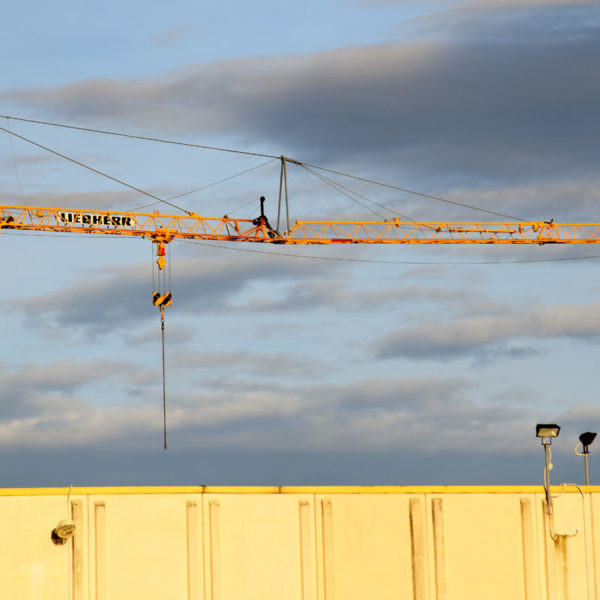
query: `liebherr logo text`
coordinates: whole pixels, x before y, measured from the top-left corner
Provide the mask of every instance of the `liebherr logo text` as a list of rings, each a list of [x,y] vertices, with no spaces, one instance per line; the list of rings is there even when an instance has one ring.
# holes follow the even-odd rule
[[[134,217],[128,216],[123,216],[78,213],[64,212],[59,213],[60,218],[64,223],[88,225],[110,226],[121,227],[132,227],[136,225],[136,221]]]

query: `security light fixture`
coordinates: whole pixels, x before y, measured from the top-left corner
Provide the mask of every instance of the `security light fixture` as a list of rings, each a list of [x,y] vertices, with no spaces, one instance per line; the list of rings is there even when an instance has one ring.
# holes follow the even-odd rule
[[[57,545],[63,545],[67,542],[69,538],[73,537],[75,533],[76,526],[74,522],[70,520],[61,520],[57,525],[52,531],[51,536],[52,541]]]
[[[560,426],[553,424],[536,424],[536,436],[542,439],[542,445],[551,444],[551,438],[558,437],[560,430]]]
[[[596,437],[596,432],[588,432],[590,431],[582,433],[579,437],[579,441],[583,449],[581,453],[577,451],[579,444],[575,447],[575,454],[584,456],[586,485],[589,485],[589,465],[588,463],[589,447],[592,443]]]
[[[588,455],[589,451],[589,447],[592,443],[596,437],[597,433],[588,431],[583,433],[579,436],[579,440],[583,447],[583,453]]]

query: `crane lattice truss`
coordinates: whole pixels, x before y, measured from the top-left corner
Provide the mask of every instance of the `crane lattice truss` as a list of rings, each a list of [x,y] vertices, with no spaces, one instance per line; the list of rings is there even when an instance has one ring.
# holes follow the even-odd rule
[[[143,237],[162,244],[178,239],[213,240],[236,242],[255,242],[304,245],[346,243],[407,244],[588,244],[600,243],[600,223],[577,223],[561,224],[550,221],[532,222],[413,222],[396,219],[377,221],[296,221],[287,232],[280,233],[272,229],[264,216],[254,219],[217,218],[203,217],[192,213],[188,215],[168,215],[155,213],[140,213],[0,205],[0,229],[26,230],[65,233],[98,234]]]

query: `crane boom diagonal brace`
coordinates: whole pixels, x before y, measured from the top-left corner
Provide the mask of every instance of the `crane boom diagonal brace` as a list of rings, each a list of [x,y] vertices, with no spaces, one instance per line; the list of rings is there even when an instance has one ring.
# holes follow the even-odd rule
[[[264,216],[254,219],[246,219],[202,217],[193,213],[189,215],[169,215],[157,213],[140,213],[0,205],[0,229],[10,229],[67,233],[116,235],[140,237],[167,243],[175,239],[214,240],[236,242],[255,242],[303,245],[349,243],[402,244],[589,244],[600,243],[600,223],[577,223],[561,224],[550,221],[532,222],[408,222],[397,219],[377,221],[296,221],[287,232],[281,234],[272,229]]]

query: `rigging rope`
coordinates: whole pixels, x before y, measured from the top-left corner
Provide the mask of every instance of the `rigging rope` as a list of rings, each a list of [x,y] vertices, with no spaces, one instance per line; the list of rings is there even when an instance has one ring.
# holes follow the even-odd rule
[[[385,220],[385,217],[365,206],[354,198],[345,193],[341,190],[346,190],[347,192],[384,209],[410,222],[417,223],[417,221],[403,214],[380,203],[376,202],[344,185],[324,176],[314,172],[311,168],[304,165],[302,165],[306,170],[326,183],[337,187],[339,192],[347,196],[352,200],[363,206],[378,216]],[[431,226],[426,226],[433,229]]]
[[[355,198],[349,193],[343,190],[342,186],[338,186],[333,180],[327,178],[320,174],[315,172],[309,168],[302,165],[308,172],[351,200],[377,216],[383,220],[385,220],[385,216],[379,213],[375,210],[366,205]]]
[[[171,201],[178,198],[200,191],[248,173],[272,163],[278,159],[269,159],[269,160],[258,165],[235,174],[219,180],[182,193],[167,198],[167,201]],[[131,209],[126,212],[133,212],[156,205],[158,203],[155,202]],[[255,202],[254,199],[249,202]]]
[[[531,264],[600,259],[600,255],[595,255],[538,259],[532,259],[497,261],[404,261],[373,259],[359,259],[315,256],[278,252],[271,252],[239,247],[228,246],[222,243],[201,242],[183,239],[178,241],[185,243],[235,251],[299,259],[355,263],[382,264],[395,264],[449,266],[498,265],[511,264]],[[30,232],[22,233],[0,229],[0,233],[4,236],[51,237],[60,238],[82,238],[99,241],[109,239],[90,234],[79,234],[75,233],[63,234],[57,234],[49,232],[42,232],[38,233]],[[121,237],[114,237],[113,240],[129,241],[129,238]]]
[[[6,115],[0,115],[0,117],[25,122],[107,135],[175,145],[223,152],[262,157],[280,160],[281,156],[206,145],[182,142],[165,139],[83,127],[39,120],[22,118]],[[436,195],[429,194],[403,187],[385,183],[372,179],[361,177],[325,167],[288,158],[287,162],[305,167],[309,167],[334,174],[371,184],[399,191],[420,197],[429,199],[513,220],[526,222],[527,219],[517,217],[500,212],[482,208]],[[155,197],[158,202],[168,202]],[[184,209],[177,207],[180,211]]]
[[[222,243],[217,244],[208,242],[203,242],[191,240],[181,239],[180,242],[196,245],[205,246],[236,251],[283,257],[338,262],[360,263],[377,264],[394,264],[450,266],[496,265],[513,264],[521,264],[555,262],[572,261],[594,259],[600,259],[600,255],[596,255],[572,257],[564,257],[544,259],[532,259],[497,261],[404,261],[373,259],[358,259],[314,256],[310,256],[298,254],[274,252],[229,246]]]
[[[302,165],[357,180],[387,188],[438,201],[494,215],[513,220],[526,222],[526,219],[487,209],[480,208],[475,206],[434,195],[424,193],[394,185],[381,182],[371,179],[361,177],[319,166],[307,163],[297,163]]]
[[[38,120],[15,117],[12,116],[0,115],[0,118],[8,118],[19,121],[50,126],[101,134],[154,142],[216,151],[239,154],[276,159],[279,159],[279,156],[254,152],[231,149],[216,146],[202,145],[152,137],[136,135],[110,131],[63,124]]]
[[[191,214],[186,210],[166,200],[160,198],[144,190],[123,181],[104,172],[98,170],[84,163],[70,157],[50,148],[0,126],[0,130],[18,138],[46,151],[95,173],[102,176],[149,197],[157,201],[168,205],[187,214]]]
[[[17,160],[13,142],[12,136],[9,135],[8,137],[12,155],[15,172],[16,179],[18,187],[19,193],[21,197],[23,204],[25,204],[25,200],[23,192],[19,173]],[[10,132],[10,121],[8,117],[6,119],[7,124],[7,128]]]

